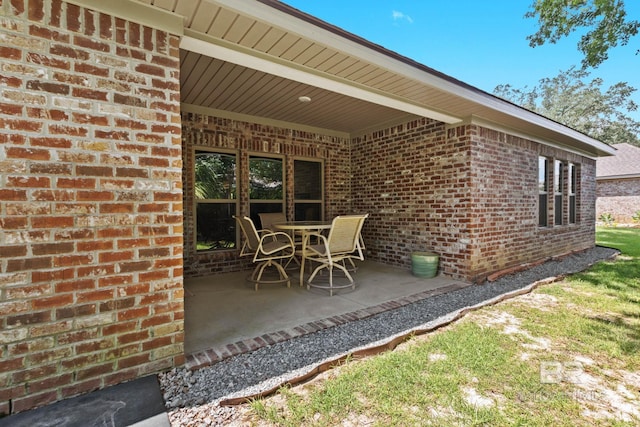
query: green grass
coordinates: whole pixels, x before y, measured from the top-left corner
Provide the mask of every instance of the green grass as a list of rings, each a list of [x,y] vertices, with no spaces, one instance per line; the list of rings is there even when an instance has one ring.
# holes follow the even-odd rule
[[[613,228],[599,227],[597,230],[596,239],[596,243],[601,246],[612,247],[620,250],[624,254],[630,257],[640,258],[640,228]]]
[[[362,360],[349,361],[330,373],[329,378],[281,391],[277,397],[259,400],[251,405],[255,423],[289,426],[332,426],[337,425],[414,426],[485,425],[489,426],[538,425],[571,426],[612,425],[638,425],[640,419],[631,414],[628,419],[596,418],[585,411],[596,411],[616,400],[610,397],[623,387],[635,391],[636,400],[625,398],[640,411],[638,384],[624,384],[625,372],[639,372],[640,365],[640,229],[598,229],[598,244],[619,248],[625,257],[616,261],[599,263],[583,273],[573,275],[564,281],[541,287],[529,295],[480,310],[435,333],[412,339],[404,348]],[[577,365],[583,375],[575,382],[565,375],[560,382],[548,383],[541,381],[541,369],[550,364],[564,368]],[[470,394],[481,396],[486,405],[472,401]]]

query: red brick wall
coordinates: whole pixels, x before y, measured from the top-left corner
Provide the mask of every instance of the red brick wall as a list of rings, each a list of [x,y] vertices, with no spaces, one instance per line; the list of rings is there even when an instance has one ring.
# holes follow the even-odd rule
[[[469,142],[463,139],[447,144],[447,131],[443,123],[427,119],[421,119],[357,138],[353,142],[353,178],[354,210],[371,213],[362,231],[366,241],[368,257],[392,265],[410,267],[412,251],[433,251],[439,254],[441,271],[445,274],[456,275],[461,270],[466,269],[470,261],[470,255],[465,242],[469,239],[467,227],[469,220],[466,214],[468,210],[470,191],[468,170],[471,163]]]
[[[60,1],[0,1],[0,227],[0,414],[19,411],[183,364],[182,212],[178,37]]]
[[[480,281],[493,272],[510,267],[592,247],[595,243],[594,224],[594,184],[595,162],[588,158],[496,131],[472,125],[465,130],[471,135],[472,144],[471,191],[470,217],[472,260],[467,278]],[[553,201],[548,202],[550,217],[548,221],[549,227],[538,227],[538,159],[539,155],[576,164],[579,170],[577,220],[575,224],[568,224],[567,197],[565,203],[563,225],[553,226]],[[564,188],[565,195],[569,188]]]
[[[214,273],[238,271],[249,268],[250,260],[238,258],[239,250],[229,250],[202,252],[196,252],[195,220],[193,190],[194,151],[196,147],[206,147],[236,150],[239,154],[238,158],[239,172],[239,214],[249,214],[249,202],[246,187],[248,180],[248,155],[261,154],[283,156],[285,169],[286,201],[287,217],[293,218],[293,161],[298,158],[323,160],[325,177],[325,218],[329,219],[339,214],[351,213],[350,148],[348,139],[337,137],[221,118],[186,112],[182,114],[184,163],[184,259],[185,277],[195,277]]]
[[[594,164],[592,160],[546,146],[473,125],[446,128],[444,124],[424,119],[408,123],[354,139],[353,162],[353,210],[370,212],[371,216],[365,225],[364,233],[369,257],[380,261],[410,268],[412,251],[433,251],[439,254],[441,273],[479,282],[495,271],[552,256],[594,246]],[[543,228],[538,227],[537,197],[538,159],[539,154],[579,164],[581,179],[577,224]]]
[[[596,218],[603,214],[608,213],[612,215],[617,223],[628,224],[634,224],[633,215],[640,211],[640,178],[628,178],[624,179],[599,179],[597,182],[597,191]]]

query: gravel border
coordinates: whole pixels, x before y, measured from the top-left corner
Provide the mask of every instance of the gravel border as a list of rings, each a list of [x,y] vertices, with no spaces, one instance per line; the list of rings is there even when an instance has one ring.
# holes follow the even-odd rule
[[[546,262],[482,285],[473,286],[432,297],[366,318],[326,329],[229,358],[210,366],[193,371],[178,367],[158,376],[167,408],[177,410],[201,405],[216,406],[223,400],[239,396],[249,396],[269,390],[306,374],[325,361],[335,359],[356,349],[371,346],[425,325],[469,307],[480,305],[508,293],[526,288],[538,281],[583,271],[597,262],[612,258],[620,252],[614,249],[597,246],[591,249]]]

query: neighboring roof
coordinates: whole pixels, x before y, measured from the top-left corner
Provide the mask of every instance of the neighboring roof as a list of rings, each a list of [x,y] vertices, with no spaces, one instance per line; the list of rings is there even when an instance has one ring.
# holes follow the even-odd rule
[[[262,120],[289,125],[295,129],[308,128],[351,137],[392,126],[419,117],[427,117],[453,125],[474,123],[593,157],[615,154],[611,147],[582,133],[467,84],[339,28],[277,0],[121,0],[114,2],[96,2],[92,0],[72,0],[76,3],[158,28],[150,14],[142,13],[126,5],[144,6],[152,12],[172,14],[184,24],[180,45],[181,75],[180,73],[182,111],[210,113],[239,120]],[[313,101],[301,105],[298,96],[309,96]]]
[[[625,143],[612,145],[617,151],[615,156],[599,158],[596,164],[596,174],[597,178],[621,178],[640,177],[640,147]]]

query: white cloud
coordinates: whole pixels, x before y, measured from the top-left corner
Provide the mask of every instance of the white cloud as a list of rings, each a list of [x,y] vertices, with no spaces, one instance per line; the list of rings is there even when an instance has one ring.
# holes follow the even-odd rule
[[[396,21],[401,20],[405,20],[410,23],[413,23],[413,19],[409,16],[404,14],[404,13],[399,11],[393,10],[392,12],[392,16],[395,22]]]

